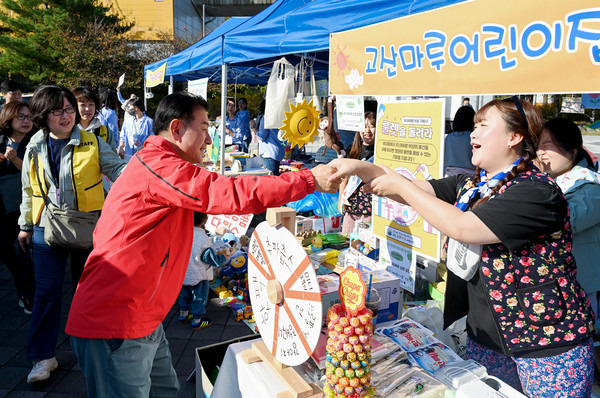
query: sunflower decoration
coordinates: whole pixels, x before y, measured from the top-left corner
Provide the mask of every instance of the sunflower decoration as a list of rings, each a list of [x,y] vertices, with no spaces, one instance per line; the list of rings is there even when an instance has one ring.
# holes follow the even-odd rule
[[[300,148],[304,145],[313,141],[318,132],[320,112],[312,105],[312,100],[307,104],[305,98],[302,102],[296,105],[290,103],[290,112],[285,112],[286,119],[283,121],[284,125],[279,129],[284,131],[283,138],[287,139],[291,144],[292,146],[296,145]]]

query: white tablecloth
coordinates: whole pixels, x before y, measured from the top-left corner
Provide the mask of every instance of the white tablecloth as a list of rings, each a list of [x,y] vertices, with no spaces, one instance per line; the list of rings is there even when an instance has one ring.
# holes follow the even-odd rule
[[[269,366],[261,361],[250,364],[246,364],[241,357],[241,352],[250,348],[253,342],[259,341],[259,339],[232,344],[229,346],[224,357],[220,370],[210,398],[254,398],[258,397],[265,398],[276,397],[278,393],[286,390],[285,386],[277,376],[273,372]]]

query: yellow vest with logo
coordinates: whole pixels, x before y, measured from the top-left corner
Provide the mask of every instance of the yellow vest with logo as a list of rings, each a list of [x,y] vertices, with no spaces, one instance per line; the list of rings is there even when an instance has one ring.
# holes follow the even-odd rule
[[[101,125],[101,126],[93,130],[93,133],[104,140],[104,141],[108,143],[108,130],[106,126],[105,125]]]
[[[99,157],[99,148],[98,139],[94,133],[81,130],[81,143],[73,148],[71,172],[73,188],[75,193],[75,203],[79,211],[89,212],[102,210],[104,200],[104,194]],[[48,193],[48,185],[45,179],[45,172],[42,160],[37,160],[38,172],[36,176],[35,163],[32,157],[29,174],[30,180],[30,185],[32,189],[32,212],[34,224],[38,224],[45,204],[44,195]],[[36,153],[32,156],[39,156]]]

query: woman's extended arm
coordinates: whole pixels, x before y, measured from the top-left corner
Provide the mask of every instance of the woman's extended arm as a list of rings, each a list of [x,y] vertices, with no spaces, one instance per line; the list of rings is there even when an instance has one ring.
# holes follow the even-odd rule
[[[365,184],[365,190],[379,196],[383,196],[410,205],[416,211],[430,224],[444,234],[460,242],[476,244],[489,244],[501,242],[499,238],[471,211],[464,212],[452,205],[436,197],[432,186],[429,182],[420,180],[410,180],[382,165],[381,169],[386,173]]]

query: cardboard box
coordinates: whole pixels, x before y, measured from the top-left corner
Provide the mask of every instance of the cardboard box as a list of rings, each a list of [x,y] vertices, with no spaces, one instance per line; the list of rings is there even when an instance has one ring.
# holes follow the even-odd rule
[[[368,287],[370,275],[373,275],[372,288],[377,289],[382,299],[379,306],[377,322],[382,323],[398,319],[401,302],[400,304],[401,291],[399,279],[387,271],[383,270],[378,270],[371,272],[363,272],[362,277]],[[334,274],[316,276],[318,280],[322,297],[323,319],[325,321],[328,309],[333,305],[341,302],[338,292],[339,286],[339,275]]]

